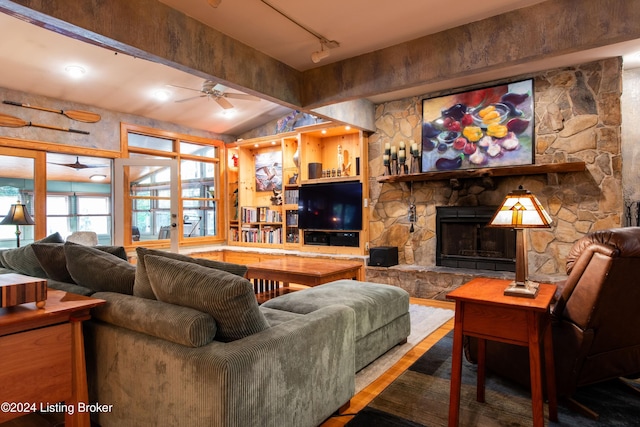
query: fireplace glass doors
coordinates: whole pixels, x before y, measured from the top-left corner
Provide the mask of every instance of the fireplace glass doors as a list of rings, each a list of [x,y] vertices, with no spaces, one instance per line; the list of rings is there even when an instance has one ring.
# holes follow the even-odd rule
[[[486,227],[498,207],[437,207],[436,224],[437,244],[436,265],[457,268],[502,271],[515,271],[515,232],[511,229]]]

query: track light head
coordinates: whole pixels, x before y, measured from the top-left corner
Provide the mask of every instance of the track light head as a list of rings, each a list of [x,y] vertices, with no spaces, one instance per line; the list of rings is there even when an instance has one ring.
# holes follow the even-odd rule
[[[222,0],[208,0],[208,3],[211,7],[216,8],[219,6]]]
[[[322,50],[317,51],[312,53],[311,58],[311,59],[313,63],[317,63],[331,55],[330,54],[330,52],[331,51],[322,49]]]

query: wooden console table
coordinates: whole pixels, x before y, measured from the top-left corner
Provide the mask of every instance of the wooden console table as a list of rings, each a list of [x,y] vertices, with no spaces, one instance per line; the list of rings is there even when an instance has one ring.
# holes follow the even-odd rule
[[[2,405],[0,412],[0,423],[35,411],[64,412],[66,427],[88,427],[90,423],[82,322],[90,318],[90,309],[104,303],[104,300],[48,289],[45,308],[37,308],[35,303],[29,303],[6,308],[0,308],[0,359],[4,365],[0,373],[0,401]]]
[[[273,297],[280,293],[288,292],[289,284],[294,283],[309,286],[315,286],[341,279],[348,279],[363,280],[363,263],[330,259],[315,259],[292,257],[283,258],[264,261],[248,265],[247,278],[253,282],[255,291],[260,302]]]
[[[477,401],[484,402],[485,348],[486,340],[494,340],[528,347],[530,360],[533,426],[544,427],[543,394],[543,365],[541,359],[544,349],[544,360],[549,408],[549,419],[553,421],[558,420],[552,340],[549,309],[556,287],[551,284],[540,284],[538,295],[533,299],[502,295],[510,281],[501,279],[477,278],[449,293],[446,298],[455,300],[454,340],[453,344],[449,420],[449,426],[457,426],[459,418],[462,365],[463,335],[478,337]]]

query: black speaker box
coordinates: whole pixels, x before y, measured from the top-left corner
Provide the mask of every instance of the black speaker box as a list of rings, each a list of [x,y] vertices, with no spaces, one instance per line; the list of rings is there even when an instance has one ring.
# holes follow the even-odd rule
[[[388,246],[386,247],[378,247],[370,249],[369,260],[369,265],[372,266],[389,267],[398,264],[398,247],[393,247]]]

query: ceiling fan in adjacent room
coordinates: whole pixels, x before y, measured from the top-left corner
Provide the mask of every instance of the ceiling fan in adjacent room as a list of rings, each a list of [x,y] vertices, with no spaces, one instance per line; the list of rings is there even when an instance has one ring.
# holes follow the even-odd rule
[[[76,157],[76,161],[73,163],[61,163],[49,162],[47,163],[71,168],[77,170],[91,168],[100,168],[107,167],[110,165],[104,164],[84,164],[79,162],[79,157]]]
[[[174,101],[179,103],[188,101],[199,98],[214,99],[223,109],[230,109],[235,107],[226,98],[253,101],[260,101],[260,98],[255,96],[241,93],[225,92],[216,88],[217,84],[210,80],[205,80],[202,85],[202,89],[195,89],[176,85],[168,84],[167,86],[193,91],[200,92],[200,95]]]

